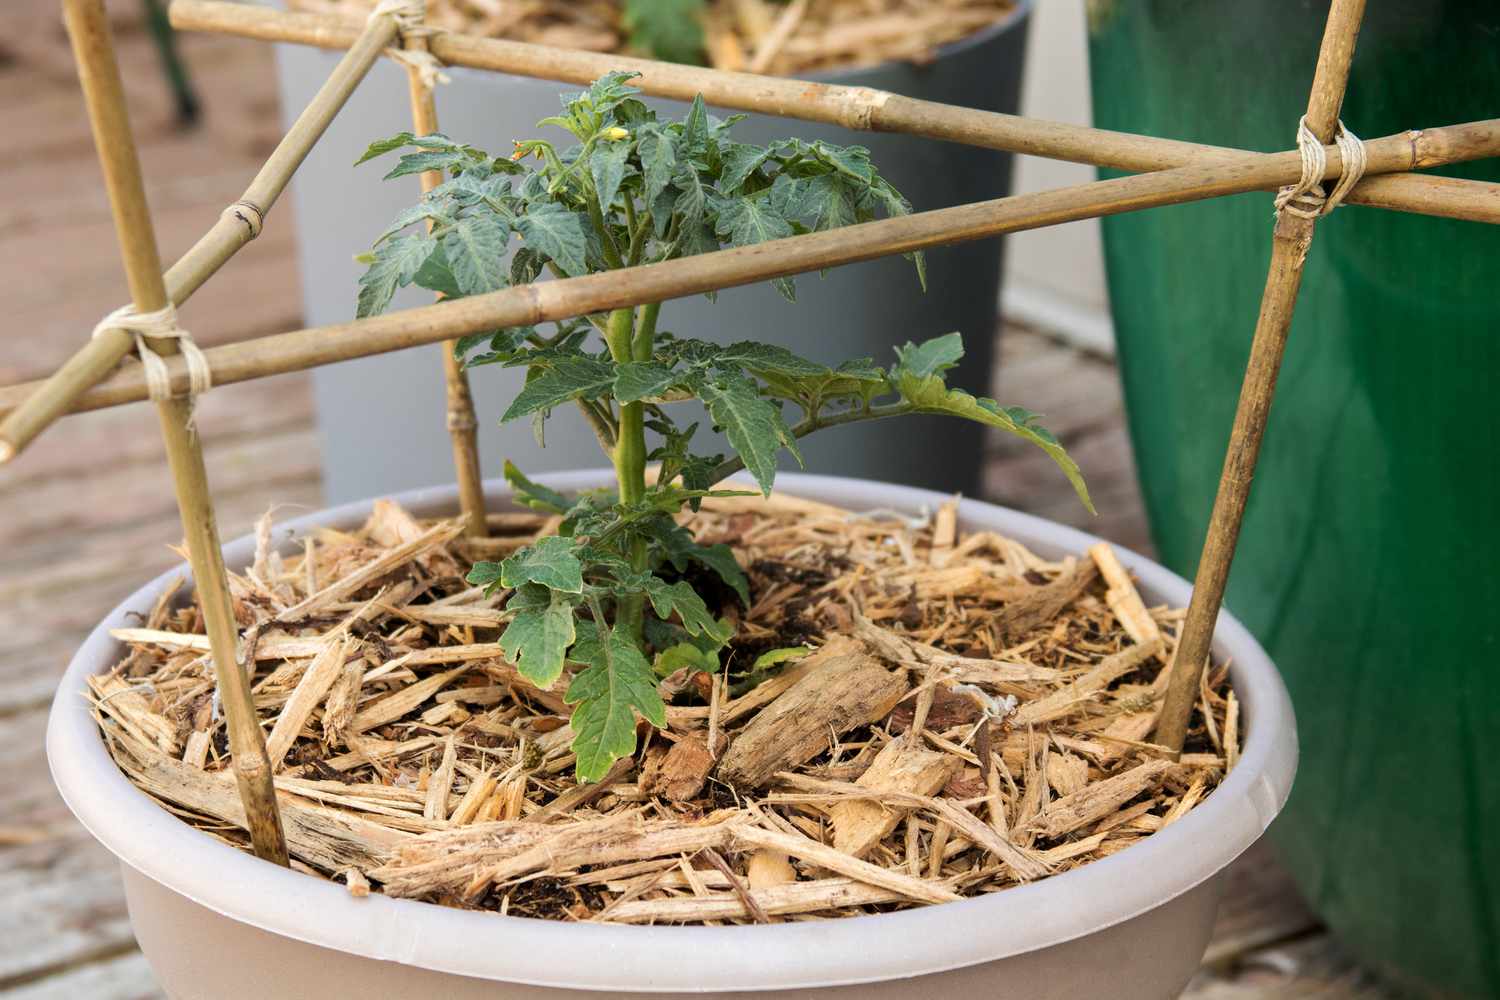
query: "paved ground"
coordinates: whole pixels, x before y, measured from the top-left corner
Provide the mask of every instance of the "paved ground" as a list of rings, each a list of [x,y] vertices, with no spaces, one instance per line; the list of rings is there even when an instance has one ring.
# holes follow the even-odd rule
[[[0,768],[9,777],[0,790],[0,993],[7,1000],[76,997],[122,1000],[160,996],[132,940],[113,863],[70,818],[47,778],[42,748],[46,704],[68,656],[92,623],[143,579],[172,563],[179,530],[152,411],[140,405],[67,419],[0,476]],[[0,150],[0,294],[11,312],[0,336],[0,384],[37,377],[65,358],[101,315],[125,299],[106,207],[66,46],[52,0],[9,0],[0,7],[0,114],[13,141]],[[164,257],[173,260],[237,194],[276,139],[275,91],[268,50],[253,43],[193,37],[184,44],[208,112],[198,130],[180,131],[133,4],[116,3],[121,55]],[[1315,924],[1270,856],[1256,850],[1236,865],[1205,967],[1187,995],[1216,1000],[1293,996],[1380,996]],[[1127,546],[1148,549],[1113,366],[1035,331],[1009,328],[1002,339],[999,394],[1061,417],[1052,423],[1086,469],[1104,515],[1087,526]],[[316,506],[321,494],[309,380],[296,375],[215,391],[203,400],[198,417],[224,535],[240,535],[269,504]],[[298,326],[298,293],[286,207],[271,226],[183,311],[185,325],[208,345]],[[986,491],[991,499],[1071,522],[1085,516],[1039,455],[998,442],[987,458]]]

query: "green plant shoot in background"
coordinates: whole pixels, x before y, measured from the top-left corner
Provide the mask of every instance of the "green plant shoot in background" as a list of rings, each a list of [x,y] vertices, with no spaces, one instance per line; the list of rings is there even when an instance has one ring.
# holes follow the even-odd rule
[[[579,780],[596,780],[636,748],[636,712],[658,727],[667,721],[656,680],[682,667],[715,671],[733,632],[682,576],[694,569],[715,574],[748,606],[748,581],[726,545],[699,546],[675,517],[705,497],[748,494],[713,487],[741,469],[769,496],[782,448],[798,458],[797,439],[820,428],[910,413],[939,413],[972,419],[1028,439],[1051,455],[1089,505],[1079,469],[1031,413],[946,387],[944,375],[964,354],[959,333],[899,348],[890,369],[864,359],[829,368],[774,346],[747,341],[726,346],[658,331],[659,303],[558,323],[550,334],[525,326],[463,338],[456,351],[467,366],[525,367],[528,377],[503,419],[531,418],[538,437],[553,408],[571,403],[580,410],[614,465],[618,487],[569,499],[530,481],[507,462],[505,470],[520,503],[563,517],[561,529],[497,563],[478,563],[469,582],[510,592],[501,647],[525,676],[544,688],[560,680],[569,662],[579,667],[568,685]],[[566,149],[541,139],[517,142],[513,157],[498,158],[440,135],[401,134],[373,144],[360,161],[406,149],[387,179],[440,169],[449,177],[394,220],[367,255],[357,303],[360,317],[384,311],[398,288],[414,283],[453,299],[529,282],[647,264],[908,213],[911,206],[872,166],[867,149],[788,139],[763,147],[736,143],[728,136],[734,122],[713,119],[698,98],[683,121],[663,122],[639,99],[627,73],[614,73],[564,102],[565,114],[544,120],[572,136]],[[669,414],[674,403],[697,399],[727,438],[736,455],[695,455],[691,446],[698,424],[682,426]],[[789,300],[796,296],[792,278],[774,282]],[[660,463],[654,485],[646,481],[647,462]],[[512,235],[522,243],[506,265]]]

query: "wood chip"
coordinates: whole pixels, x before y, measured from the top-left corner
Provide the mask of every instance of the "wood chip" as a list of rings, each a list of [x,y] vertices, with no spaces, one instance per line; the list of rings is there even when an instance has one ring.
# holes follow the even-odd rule
[[[1056,801],[1039,813],[1028,825],[1030,829],[1052,838],[1068,834],[1105,816],[1149,787],[1154,781],[1174,766],[1168,761],[1149,761]]]
[[[855,784],[876,792],[901,791],[925,797],[936,794],[956,772],[962,762],[951,755],[923,750],[902,740],[889,741]],[[856,858],[864,856],[894,830],[907,811],[901,807],[888,805],[877,799],[840,801],[829,813],[835,830],[833,847]]]
[[[345,662],[356,642],[351,637],[344,636],[330,639],[308,667],[276,720],[265,744],[272,768],[279,769],[290,747],[302,730],[312,712],[320,704],[343,672]]]
[[[723,782],[747,791],[763,786],[777,771],[805,762],[830,747],[832,736],[883,718],[906,693],[906,680],[864,653],[849,653],[804,676],[758,715],[740,732],[725,754],[718,773]]]

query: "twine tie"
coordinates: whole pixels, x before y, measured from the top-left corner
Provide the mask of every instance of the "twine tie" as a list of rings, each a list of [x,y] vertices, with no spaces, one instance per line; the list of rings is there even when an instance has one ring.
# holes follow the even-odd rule
[[[189,397],[195,397],[208,391],[212,385],[212,373],[206,357],[188,332],[179,327],[175,307],[170,303],[163,309],[147,313],[139,313],[133,305],[127,305],[113,311],[97,324],[91,336],[98,337],[114,330],[127,331],[134,339],[136,350],[143,366],[149,398],[158,402],[173,398],[170,373],[167,362],[150,347],[147,338],[176,340],[186,364],[189,381]]]
[[[370,20],[388,14],[393,16],[403,39],[431,35],[434,31],[425,24],[425,0],[381,0],[371,12]],[[443,72],[444,64],[425,49],[410,49],[400,46],[393,46],[385,50],[384,54],[416,73],[422,86],[429,91],[438,85],[450,83],[450,78]]]
[[[1304,115],[1299,121],[1297,138],[1302,168],[1301,178],[1297,183],[1281,188],[1275,199],[1275,207],[1278,214],[1285,212],[1302,218],[1311,219],[1326,215],[1339,206],[1364,175],[1368,159],[1364,142],[1347,129],[1341,120],[1337,122],[1334,139],[1341,155],[1342,167],[1340,175],[1331,193],[1325,195],[1321,181],[1327,168],[1327,155],[1324,146],[1311,131]]]

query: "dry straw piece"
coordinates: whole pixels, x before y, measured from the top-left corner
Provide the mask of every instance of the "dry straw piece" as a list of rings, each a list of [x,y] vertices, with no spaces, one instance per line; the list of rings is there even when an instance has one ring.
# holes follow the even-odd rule
[[[728,679],[682,673],[662,679],[670,723],[594,786],[574,783],[567,706],[522,678],[500,653],[498,604],[461,580],[476,547],[453,521],[421,524],[396,505],[382,502],[359,531],[318,530],[296,556],[271,553],[269,527],[252,568],[230,578],[236,614],[255,636],[253,694],[259,725],[266,726],[293,861],[351,887],[457,906],[550,917],[628,922],[767,922],[791,917],[850,915],[969,897],[1037,879],[1112,854],[1180,817],[1216,787],[1238,752],[1238,708],[1222,668],[1207,679],[1189,752],[1178,761],[1142,739],[1154,720],[1182,613],[1144,606],[1127,573],[1082,570],[1118,562],[1106,547],[1083,559],[1048,560],[993,532],[958,535],[952,503],[918,524],[779,497],[712,500],[683,520],[702,541],[729,544],[752,577],[752,606],[745,610],[727,593],[720,611],[736,624]],[[131,653],[92,685],[98,721],[123,772],[165,805],[212,834],[241,845],[243,813],[226,778],[233,765],[201,656],[208,645],[197,608],[162,604],[142,626],[116,631]],[[495,541],[519,546],[552,524],[540,514],[497,516]],[[762,651],[803,646],[809,651],[751,686],[745,670]],[[1133,609],[1139,605],[1157,634],[1140,644]]]

